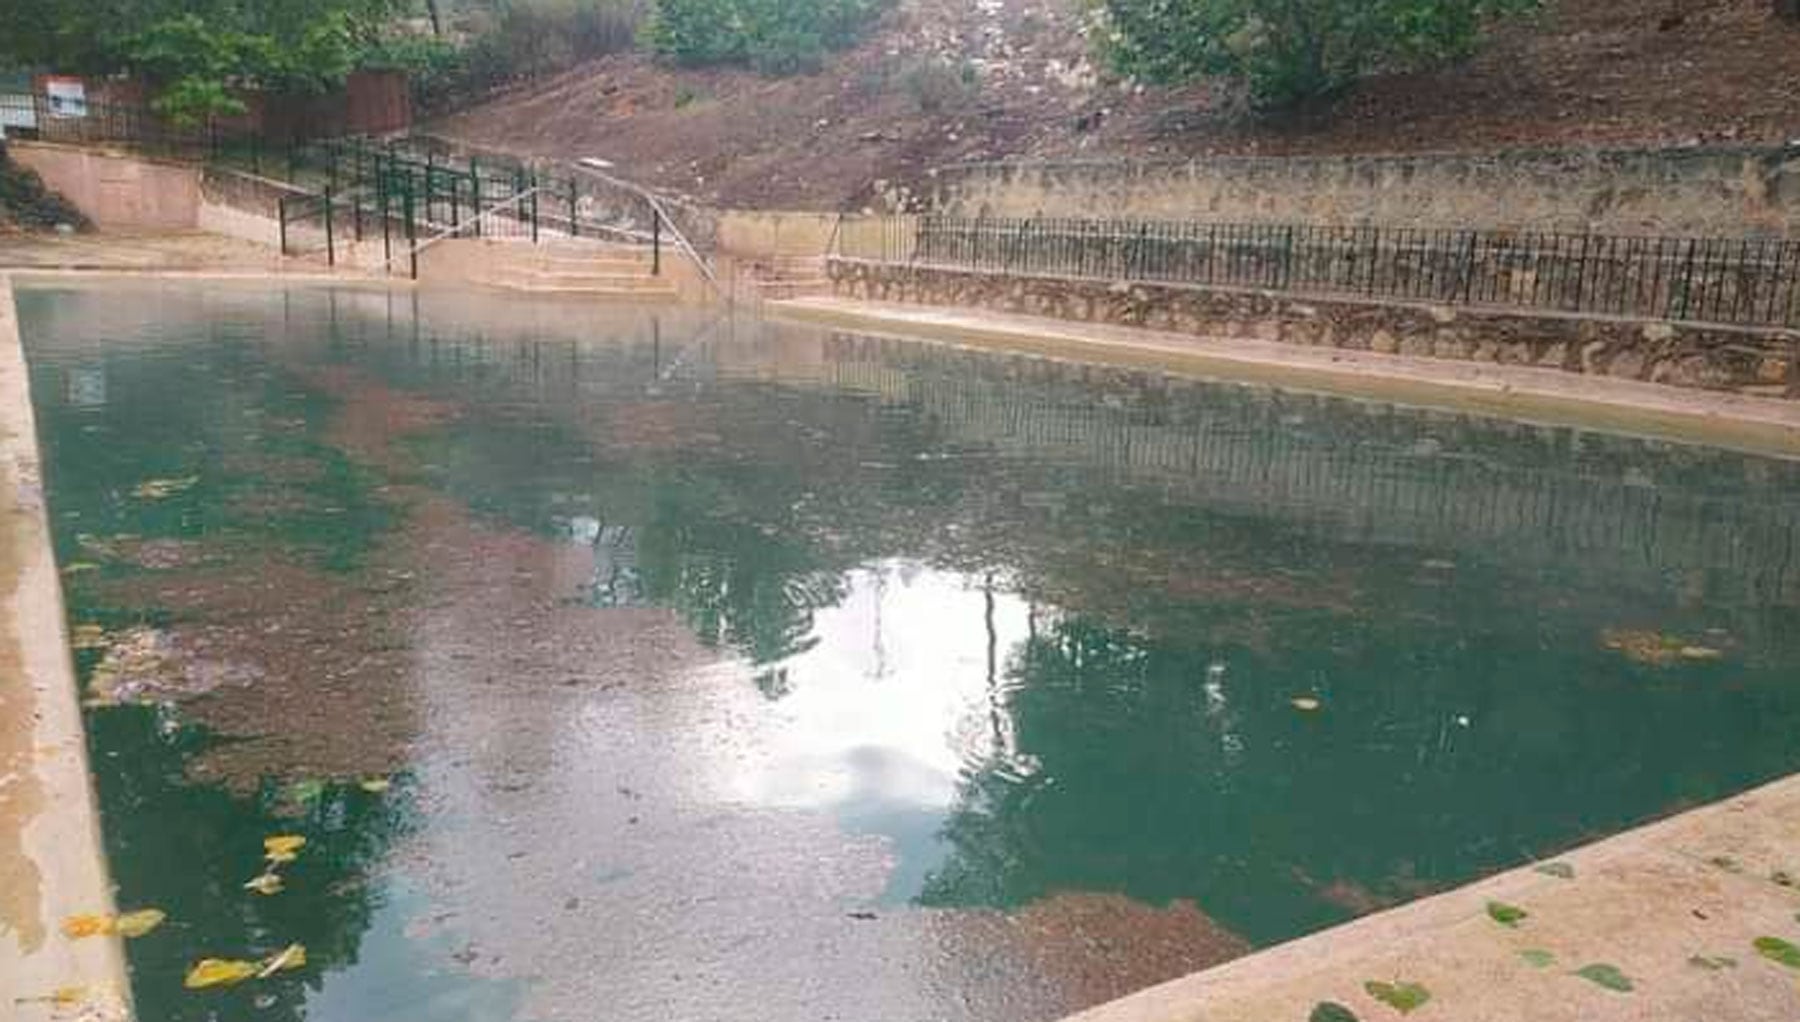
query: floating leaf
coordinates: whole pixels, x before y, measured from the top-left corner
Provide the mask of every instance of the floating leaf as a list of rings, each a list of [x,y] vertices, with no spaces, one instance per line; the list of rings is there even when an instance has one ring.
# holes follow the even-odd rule
[[[1518,907],[1497,901],[1489,901],[1486,906],[1487,914],[1496,922],[1509,927],[1514,927],[1529,916],[1528,912]]]
[[[1526,949],[1518,952],[1519,957],[1534,968],[1547,968],[1555,963],[1556,957],[1552,952],[1542,949]]]
[[[132,496],[143,500],[161,500],[190,488],[199,481],[199,476],[191,475],[187,477],[151,479],[143,481],[132,490]]]
[[[208,958],[196,963],[187,974],[184,980],[184,986],[190,989],[200,989],[238,984],[257,975],[260,968],[255,963],[238,960],[227,960]]]
[[[1800,947],[1778,937],[1766,936],[1757,938],[1753,945],[1761,956],[1789,968],[1800,969]]]
[[[99,565],[89,562],[82,562],[78,561],[69,563],[61,568],[62,575],[73,575],[86,572],[91,572],[99,570]]]
[[[280,876],[272,872],[265,872],[251,879],[242,886],[246,889],[265,896],[271,896],[284,890],[284,882]]]
[[[1290,699],[1290,704],[1296,709],[1309,712],[1319,710],[1322,704],[1320,700],[1314,697],[1308,696],[1301,696]]]
[[[1633,982],[1615,966],[1607,963],[1593,963],[1576,970],[1574,974],[1615,992],[1630,992],[1633,988]]]
[[[364,791],[372,794],[379,794],[387,792],[391,786],[391,781],[385,778],[376,777],[363,779],[358,786]]]
[[[71,631],[71,647],[75,650],[88,650],[105,648],[108,644],[108,639],[101,625],[93,623],[83,623],[75,626]]]
[[[307,963],[306,952],[303,944],[295,943],[264,960],[257,974],[257,979],[266,978],[279,972],[295,970],[304,967]]]
[[[1428,990],[1421,984],[1410,982],[1389,983],[1377,981],[1368,981],[1363,985],[1367,993],[1403,1014],[1408,1014],[1429,1001],[1431,996]]]
[[[1708,661],[1717,660],[1723,658],[1723,652],[1715,648],[1698,645],[1685,645],[1679,651],[1680,657],[1687,660],[1696,661]]]
[[[316,779],[306,779],[291,783],[283,790],[287,801],[303,808],[321,799],[325,792],[325,783]]]
[[[265,857],[272,864],[288,863],[295,860],[299,851],[307,842],[306,837],[295,835],[280,835],[269,837],[264,839]]]
[[[1575,868],[1569,863],[1557,861],[1537,865],[1534,869],[1538,873],[1566,880],[1571,880],[1575,878],[1576,874]]]
[[[1360,1022],[1357,1016],[1348,1008],[1335,1002],[1326,1001],[1317,1004],[1308,1017],[1308,1022]]]
[[[112,916],[91,914],[69,916],[61,923],[61,930],[65,936],[76,939],[97,936],[110,935],[114,933],[115,921]]]
[[[1688,964],[1709,971],[1717,971],[1729,968],[1735,968],[1738,963],[1735,958],[1724,956],[1706,956],[1695,954],[1688,959]]]
[[[114,921],[114,928],[121,937],[132,939],[144,936],[159,926],[166,918],[166,913],[152,907],[122,914]]]

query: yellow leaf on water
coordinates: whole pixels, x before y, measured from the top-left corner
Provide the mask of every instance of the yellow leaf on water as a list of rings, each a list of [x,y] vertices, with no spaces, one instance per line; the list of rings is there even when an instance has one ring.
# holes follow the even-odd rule
[[[75,626],[71,631],[71,647],[76,650],[84,650],[105,648],[108,644],[108,640],[103,628],[99,624],[91,623],[85,623]]]
[[[364,791],[375,794],[383,793],[389,790],[392,782],[385,778],[367,778],[360,782],[360,786]]]
[[[307,963],[306,952],[303,944],[293,943],[280,952],[265,959],[258,974],[258,978],[265,978],[279,972],[295,970],[304,967]]]
[[[84,572],[97,571],[99,566],[90,562],[81,562],[72,562],[62,567],[61,573],[65,575],[72,575]]]
[[[1316,698],[1308,696],[1300,696],[1290,700],[1291,705],[1296,709],[1309,712],[1319,710],[1322,704],[1320,700]]]
[[[280,876],[271,872],[260,874],[244,884],[244,888],[265,896],[271,896],[284,890],[284,882]]]
[[[272,863],[285,863],[294,861],[298,852],[307,843],[305,837],[296,835],[280,835],[264,838],[265,857]]]
[[[149,908],[126,913],[119,916],[114,922],[114,928],[119,935],[128,939],[142,937],[158,927],[166,918],[166,914],[159,909]]]
[[[105,915],[84,914],[67,917],[62,922],[61,929],[65,936],[75,939],[113,934],[115,922],[113,917]]]
[[[187,974],[184,980],[184,986],[190,989],[198,989],[234,985],[257,975],[259,967],[254,963],[237,960],[227,960],[208,958],[196,963]]]

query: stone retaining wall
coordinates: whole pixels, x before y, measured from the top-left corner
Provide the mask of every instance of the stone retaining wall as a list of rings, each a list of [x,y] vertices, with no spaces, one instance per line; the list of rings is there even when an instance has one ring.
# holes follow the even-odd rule
[[[1301,296],[1259,290],[1005,275],[944,268],[833,259],[828,266],[837,296],[980,309],[1121,326],[1135,326],[1202,336],[1234,336],[1305,345],[1552,368],[1692,387],[1800,398],[1800,333],[1477,307],[1378,302],[1348,297]]]
[[[1373,156],[1215,157],[1184,162],[1075,161],[962,164],[937,170],[932,207],[937,212],[960,216],[1148,218],[1232,222],[1549,230],[1646,235],[1800,237],[1800,146],[1599,151],[1589,150]]]

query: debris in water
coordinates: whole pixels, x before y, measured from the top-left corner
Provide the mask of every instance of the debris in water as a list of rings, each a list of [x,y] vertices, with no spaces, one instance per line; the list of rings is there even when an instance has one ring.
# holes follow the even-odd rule
[[[388,778],[372,777],[359,781],[359,786],[363,791],[373,794],[379,794],[387,792],[391,786],[391,782]]]
[[[128,939],[144,936],[161,924],[166,918],[166,914],[160,910],[152,908],[132,911],[119,915],[84,914],[67,917],[61,924],[61,929],[65,936],[75,939],[97,936],[116,935]]]
[[[1633,662],[1654,666],[1666,666],[1681,660],[1694,661],[1714,661],[1724,658],[1724,652],[1718,648],[1689,641],[1679,636],[1648,630],[1626,629],[1609,629],[1601,632],[1601,643],[1605,648],[1618,652]]]
[[[281,864],[293,862],[297,857],[298,852],[306,845],[307,840],[304,836],[294,835],[278,835],[265,838],[263,843],[265,850],[265,858],[272,864]]]
[[[286,888],[281,876],[273,872],[264,872],[248,881],[242,886],[246,889],[265,896],[271,896],[281,892]]]
[[[265,960],[256,978],[266,978],[279,972],[295,970],[304,967],[307,963],[305,947],[301,944],[294,942],[281,951]]]
[[[196,963],[187,974],[184,980],[184,986],[189,989],[200,989],[235,985],[258,975],[259,968],[257,964],[245,961],[208,958]]]
[[[75,626],[71,631],[70,642],[74,650],[104,649],[110,643],[101,625],[93,623],[84,623]]]
[[[1314,697],[1308,696],[1301,696],[1290,699],[1290,704],[1296,709],[1309,712],[1319,710],[1322,704],[1320,700]]]
[[[132,497],[144,500],[162,500],[189,489],[199,481],[199,475],[191,475],[186,477],[150,479],[142,482],[132,490]]]

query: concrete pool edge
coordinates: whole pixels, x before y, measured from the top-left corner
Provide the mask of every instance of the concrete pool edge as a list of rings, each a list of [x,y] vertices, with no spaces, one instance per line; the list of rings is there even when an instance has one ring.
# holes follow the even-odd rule
[[[60,932],[61,919],[79,913],[114,913],[114,894],[101,836],[97,804],[44,497],[34,413],[9,274],[0,272],[0,473],[7,475],[6,574],[13,575],[0,601],[0,653],[18,666],[0,673],[0,704],[8,709],[0,723],[0,756],[8,752],[6,725],[30,722],[16,731],[9,769],[12,782],[0,792],[0,833],[17,834],[17,843],[0,844],[0,877],[9,877],[9,892],[0,893],[0,987],[20,1020],[79,1012],[92,1022],[120,1022],[130,1017],[130,994],[122,944],[113,936],[72,939]]]
[[[1306,1019],[1319,1002],[1338,1002],[1365,1020],[1399,1017],[1364,989],[1365,982],[1419,982],[1430,992],[1432,1009],[1420,1016],[1470,1022],[1707,1018],[1711,1022],[1786,1017],[1800,1015],[1800,995],[1792,969],[1760,957],[1753,941],[1767,934],[1800,944],[1800,891],[1792,887],[1800,828],[1800,773],[1716,802],[1592,842],[1551,860],[1572,869],[1571,877],[1550,874],[1531,864],[1393,908],[1120,998],[1070,1016],[1064,1022],[1257,1022]],[[1597,964],[1614,965],[1632,981],[1630,991],[1613,990],[1578,975],[1575,970]],[[1510,927],[1489,917],[1491,901],[1522,908],[1530,914]],[[1550,951],[1554,962],[1536,963],[1520,953]]]
[[[1005,351],[1142,370],[1187,373],[1224,380],[1460,412],[1470,412],[1544,424],[1594,429],[1784,457],[1800,457],[1800,401],[1707,391],[1544,369],[1297,346],[1244,339],[1206,339],[1139,328],[1106,326],[986,311],[835,298],[800,298],[766,303],[766,315],[792,322],[991,351]]]

